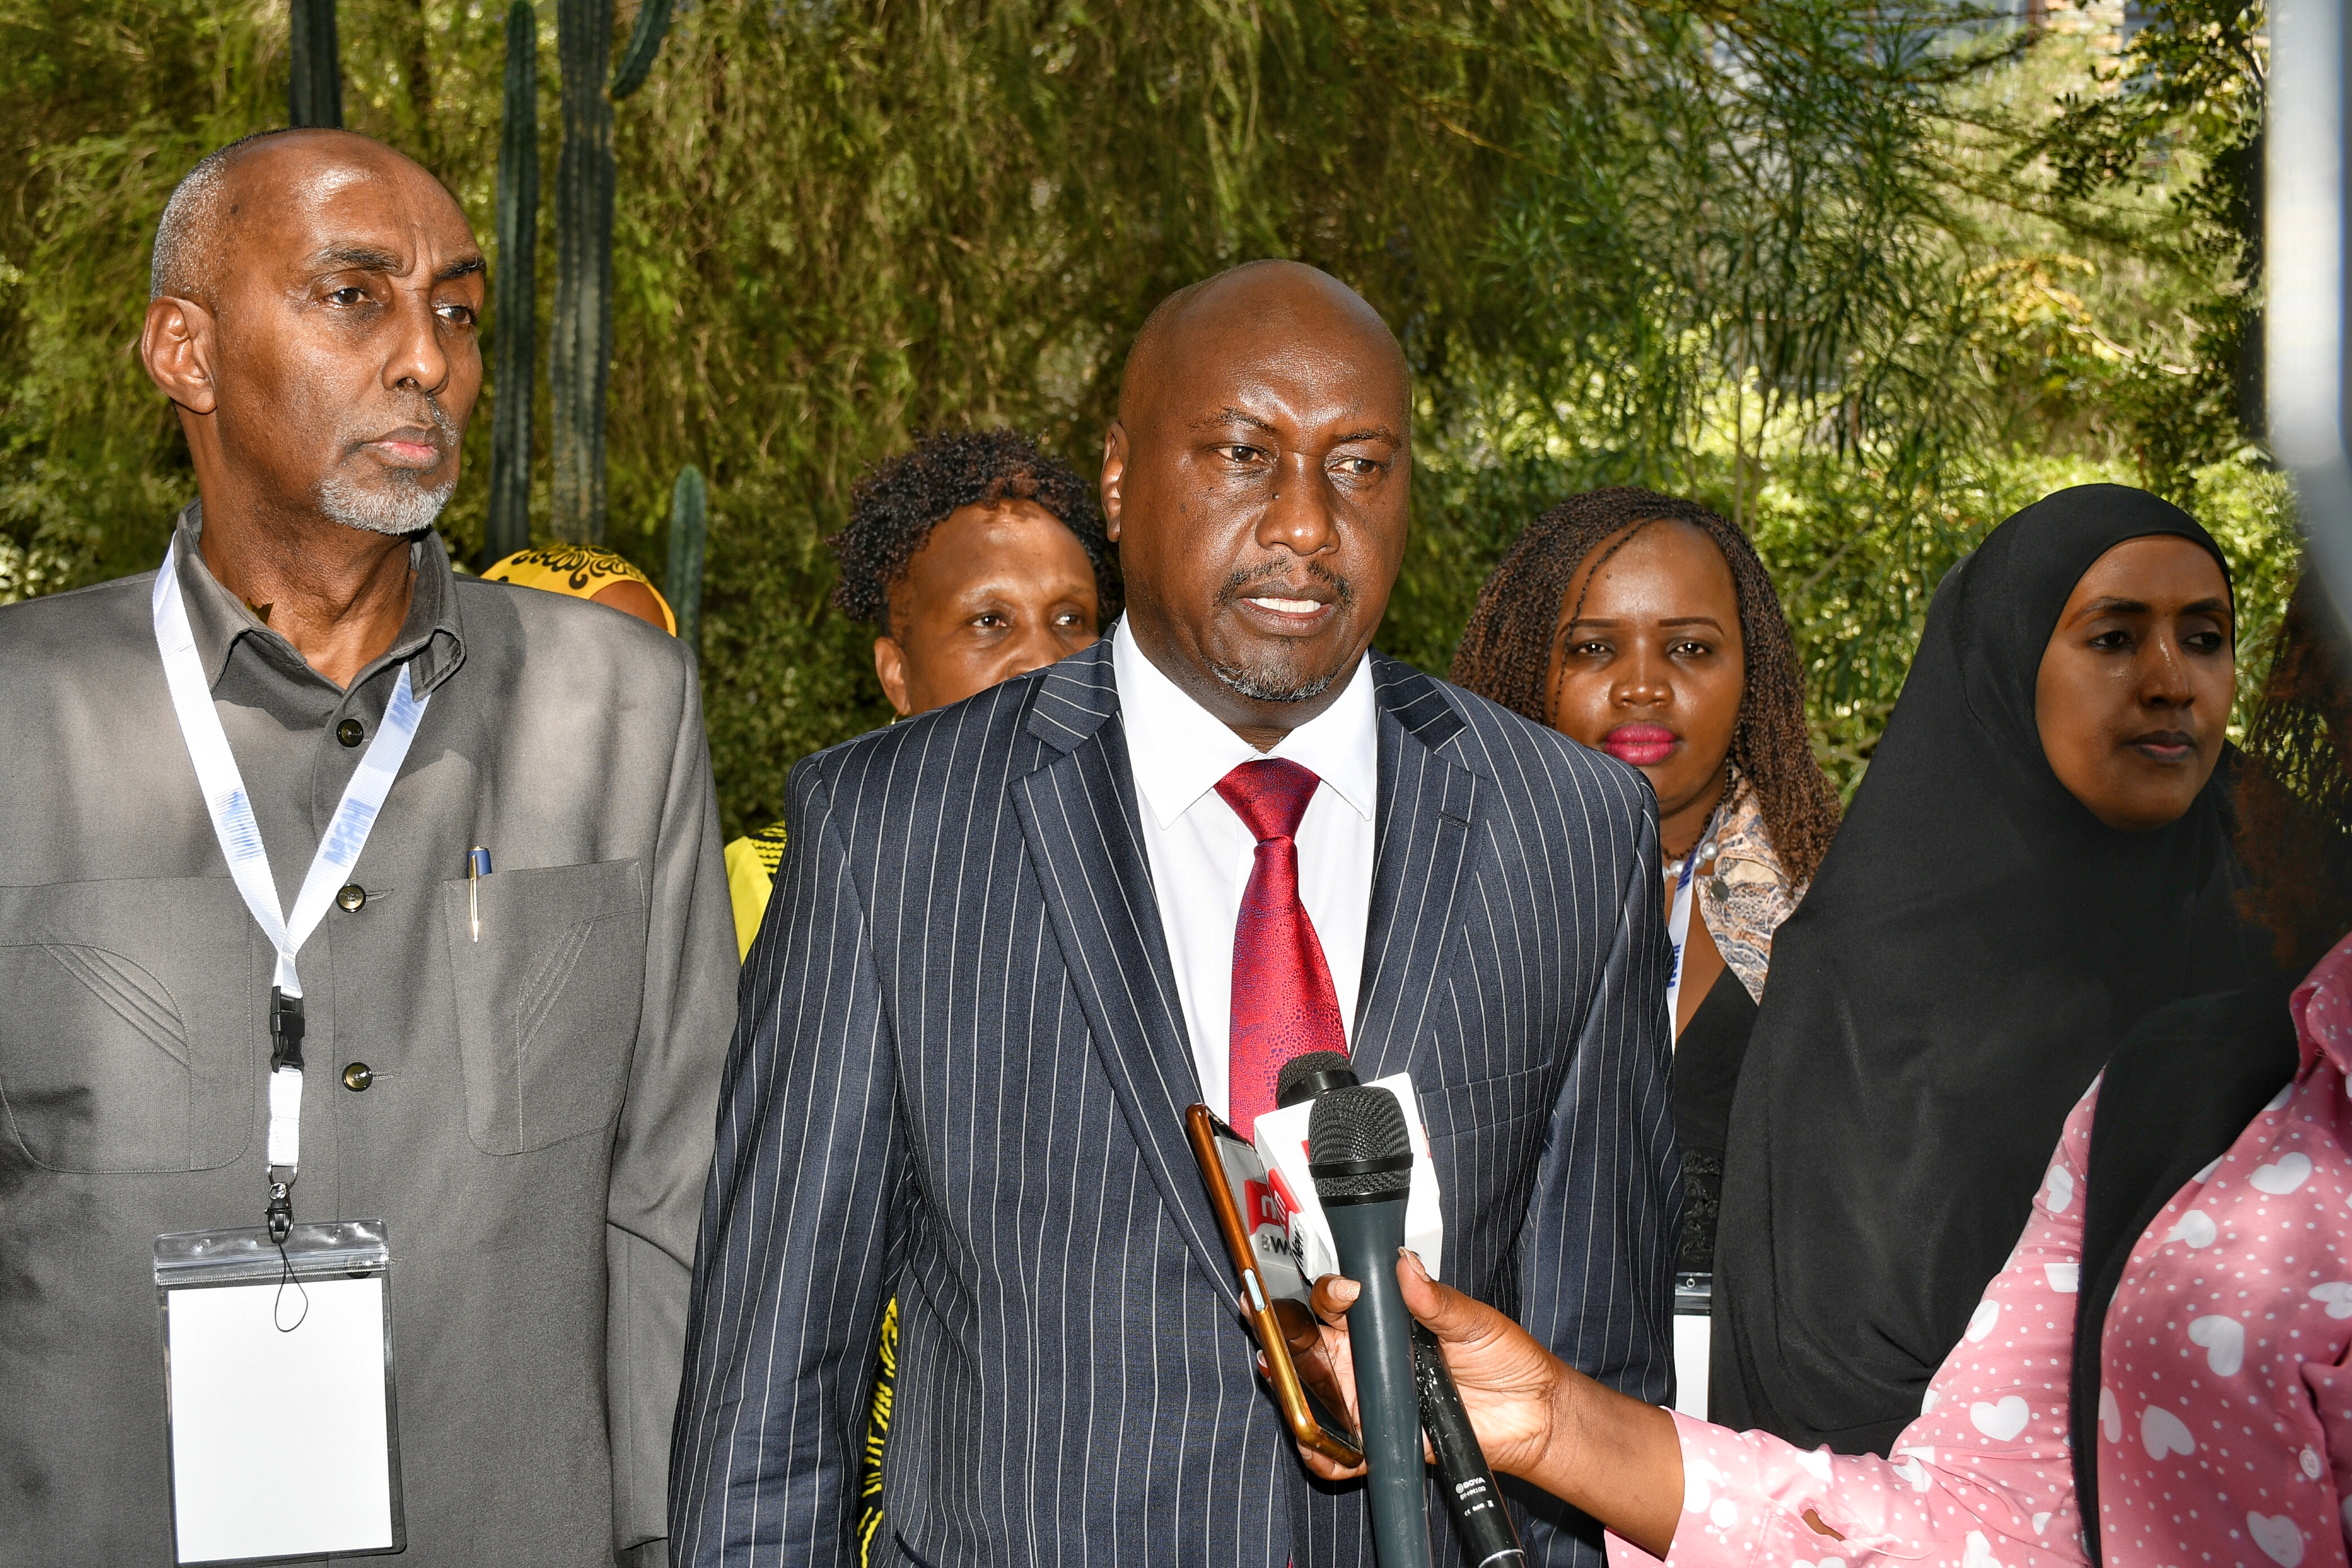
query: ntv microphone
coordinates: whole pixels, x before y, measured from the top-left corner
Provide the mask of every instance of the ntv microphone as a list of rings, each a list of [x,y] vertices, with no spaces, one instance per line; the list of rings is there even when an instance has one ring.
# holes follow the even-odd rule
[[[1523,1568],[1527,1558],[1434,1336],[1416,1322],[1412,1327],[1413,1363],[1422,1424],[1433,1455],[1443,1493],[1467,1561],[1477,1568]],[[1277,1087],[1277,1105],[1286,1107],[1314,1099],[1334,1089],[1355,1087],[1360,1081],[1347,1057],[1336,1052],[1315,1052],[1295,1058],[1282,1069]]]
[[[1315,1099],[1309,1124],[1309,1167],[1342,1272],[1360,1282],[1361,1294],[1348,1314],[1362,1451],[1369,1465],[1368,1500],[1377,1555],[1382,1568],[1431,1568],[1423,1502],[1421,1427],[1411,1336],[1412,1324],[1395,1279],[1413,1163],[1410,1135],[1397,1098],[1380,1089],[1341,1086]]]

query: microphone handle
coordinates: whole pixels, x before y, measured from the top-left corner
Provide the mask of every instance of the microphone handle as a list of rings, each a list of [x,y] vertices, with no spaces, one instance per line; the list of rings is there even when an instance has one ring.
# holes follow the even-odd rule
[[[1478,1568],[1524,1568],[1528,1561],[1434,1335],[1416,1321],[1412,1331],[1422,1422],[1434,1455],[1441,1487],[1468,1563]]]
[[[1368,1499],[1379,1568],[1430,1568],[1419,1400],[1415,1387],[1410,1334],[1412,1324],[1395,1279],[1396,1258],[1403,1243],[1405,1199],[1402,1194],[1391,1199],[1351,1204],[1323,1201],[1340,1269],[1361,1284],[1362,1292],[1348,1315],[1362,1447],[1369,1467]]]

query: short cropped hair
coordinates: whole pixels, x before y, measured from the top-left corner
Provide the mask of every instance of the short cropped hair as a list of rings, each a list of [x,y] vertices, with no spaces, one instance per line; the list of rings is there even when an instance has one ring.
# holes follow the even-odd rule
[[[240,151],[255,142],[289,133],[292,128],[276,128],[248,134],[205,155],[175,184],[156,227],[151,258],[151,300],[167,297],[192,299],[210,305],[214,282],[210,270],[218,250],[218,206],[228,167]]]
[[[849,523],[825,542],[836,554],[841,576],[831,602],[846,616],[896,635],[889,590],[939,524],[960,507],[1013,500],[1033,501],[1065,525],[1077,540],[1094,571],[1102,617],[1107,622],[1117,611],[1117,585],[1105,530],[1096,508],[1093,487],[1020,431],[998,428],[919,436],[911,450],[872,468],[854,488]]]

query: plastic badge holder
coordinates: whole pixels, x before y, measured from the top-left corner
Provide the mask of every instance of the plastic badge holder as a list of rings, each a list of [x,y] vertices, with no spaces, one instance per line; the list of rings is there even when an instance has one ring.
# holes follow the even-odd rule
[[[1706,1420],[1711,1350],[1711,1273],[1678,1273],[1675,1278],[1673,1336],[1677,1391],[1675,1410],[1700,1420]]]
[[[180,1563],[254,1563],[398,1552],[405,1546],[393,1369],[388,1246],[384,1221],[295,1224],[282,1251],[262,1228],[163,1236],[154,1242],[153,1273],[163,1317],[175,1561]]]

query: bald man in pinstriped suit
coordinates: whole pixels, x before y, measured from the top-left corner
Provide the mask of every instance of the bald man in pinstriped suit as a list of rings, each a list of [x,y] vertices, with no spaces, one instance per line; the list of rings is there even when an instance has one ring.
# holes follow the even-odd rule
[[[1447,1280],[1517,1316],[1570,1363],[1645,1400],[1671,1398],[1671,1232],[1675,1194],[1654,800],[1633,770],[1370,649],[1405,544],[1410,403],[1403,358],[1380,318],[1345,286],[1304,266],[1259,262],[1172,295],[1137,338],[1107,447],[1101,493],[1126,574],[1129,613],[1109,638],[1056,665],[803,761],[791,775],[789,852],[745,971],[698,1254],[670,1489],[672,1554],[689,1564],[853,1563],[853,1483],[883,1302],[901,1302],[899,1402],[887,1458],[891,1541],[874,1542],[874,1562],[1331,1568],[1373,1562],[1360,1487],[1311,1481],[1264,1390],[1180,1116],[1197,1099],[1246,1124],[1286,1053],[1346,1047],[1364,1079],[1406,1070],[1416,1081],[1443,1189]],[[1535,1563],[1600,1564],[1592,1522],[1540,1501],[1520,1522]],[[1432,1496],[1438,1560],[1455,1557]]]

